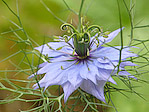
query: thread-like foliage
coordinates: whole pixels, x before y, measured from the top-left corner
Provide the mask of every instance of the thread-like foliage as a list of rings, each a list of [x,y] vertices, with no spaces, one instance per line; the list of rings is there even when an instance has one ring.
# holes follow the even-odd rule
[[[31,106],[23,110],[18,110],[21,112],[43,112],[41,111],[48,112],[71,112],[80,111],[84,112],[91,111],[99,112],[105,111],[110,108],[114,108],[116,112],[118,111],[114,105],[111,94],[114,94],[114,92],[118,92],[127,97],[126,93],[133,93],[144,99],[146,99],[142,95],[135,90],[136,86],[133,86],[132,82],[142,83],[149,83],[149,82],[141,79],[140,76],[149,73],[148,66],[149,68],[149,39],[144,40],[135,38],[134,35],[134,30],[142,28],[148,28],[149,25],[141,25],[143,26],[134,25],[133,20],[133,14],[134,4],[132,3],[129,8],[125,0],[121,0],[123,4],[124,4],[128,14],[130,23],[131,23],[130,27],[131,29],[129,46],[133,46],[138,47],[136,53],[139,56],[127,59],[127,60],[137,64],[140,66],[134,67],[129,67],[125,69],[137,78],[137,80],[126,77],[115,75],[116,78],[121,80],[126,87],[127,88],[121,88],[112,84],[108,82],[105,86],[105,91],[104,91],[107,103],[106,105],[91,95],[87,94],[87,93],[80,89],[76,90],[71,96],[68,101],[64,105],[63,98],[64,95],[60,86],[54,86],[54,88],[50,87],[49,89],[43,90],[38,83],[42,76],[36,76],[33,80],[23,79],[16,78],[20,75],[26,77],[30,76],[30,75],[35,73],[39,69],[38,66],[41,62],[47,62],[46,57],[34,50],[34,46],[39,46],[37,42],[30,37],[27,33],[24,28],[20,17],[19,10],[18,1],[16,2],[17,12],[13,11],[6,1],[2,0],[4,4],[8,9],[17,19],[18,23],[8,19],[9,22],[12,23],[12,27],[10,27],[10,31],[1,32],[1,38],[5,38],[15,43],[14,46],[18,46],[19,50],[2,60],[0,62],[1,63],[5,61],[9,62],[15,69],[4,70],[0,70],[0,73],[5,75],[0,80],[0,91],[8,91],[10,95],[4,98],[5,99],[0,99],[0,103],[1,105],[14,102],[19,101],[27,103],[31,103]],[[78,12],[70,8],[70,7],[65,0],[62,0],[66,7],[68,11],[78,16],[79,23],[78,28],[80,31],[81,23],[81,18],[83,6],[86,1],[82,0],[80,7]],[[41,3],[49,13],[53,15],[55,19],[56,19],[62,23],[68,23],[55,15],[45,2],[41,0]],[[123,27],[122,21],[121,10],[119,0],[117,0],[119,13],[120,27]],[[124,41],[123,31],[121,31],[121,40],[120,58],[121,56],[121,52],[124,48]],[[19,64],[15,64],[14,57],[21,57]],[[37,83],[40,88],[36,90],[31,87],[35,83]],[[16,38],[8,38],[6,34],[11,34]],[[91,0],[86,10],[89,10],[90,3],[95,2]],[[9,78],[11,73],[15,74],[13,78]],[[104,44],[107,46],[114,47],[109,44]],[[119,60],[119,66],[121,61],[121,57]],[[39,60],[36,63],[35,60]],[[43,40],[43,45],[45,42]]]

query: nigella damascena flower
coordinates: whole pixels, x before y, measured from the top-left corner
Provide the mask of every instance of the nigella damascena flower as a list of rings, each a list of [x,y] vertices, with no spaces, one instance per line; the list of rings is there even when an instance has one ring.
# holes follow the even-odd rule
[[[63,37],[59,37],[58,42],[50,42],[47,44],[34,48],[37,50],[48,58],[48,61],[43,63],[39,65],[39,69],[36,74],[31,75],[29,78],[31,78],[35,76],[33,75],[45,74],[44,76],[39,82],[40,87],[44,87],[45,89],[49,86],[54,85],[60,85],[63,87],[64,95],[64,102],[66,102],[69,96],[79,87],[86,92],[94,96],[100,100],[104,102],[105,102],[104,91],[104,86],[106,82],[110,82],[114,84],[116,84],[116,83],[112,78],[112,76],[116,74],[118,69],[119,70],[118,75],[123,76],[127,76],[131,78],[136,78],[133,76],[131,76],[131,74],[125,70],[124,66],[135,66],[137,65],[129,61],[126,61],[127,58],[132,57],[136,57],[137,55],[129,51],[130,47],[125,47],[122,50],[121,55],[121,59],[120,56],[120,52],[121,46],[109,47],[103,47],[102,45],[107,43],[111,41],[116,36],[117,36],[121,29],[116,30],[111,33],[107,34],[102,32],[101,28],[95,25],[88,27],[83,26],[81,29],[81,32],[78,32],[72,25],[68,24],[64,24],[61,29],[66,30],[69,26],[71,34],[70,36],[64,35]],[[96,33],[96,35],[91,37],[91,33],[93,29],[98,29],[98,33]],[[34,87],[35,89],[39,88],[38,84],[35,84]],[[119,66],[119,58],[122,62]]]

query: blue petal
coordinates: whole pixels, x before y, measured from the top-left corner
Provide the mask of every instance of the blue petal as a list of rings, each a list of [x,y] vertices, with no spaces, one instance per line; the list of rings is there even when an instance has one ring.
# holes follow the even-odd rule
[[[60,71],[59,72],[55,72],[54,76],[53,74],[46,73],[45,75],[39,82],[40,87],[45,87],[45,90],[48,86],[55,85],[61,85],[65,83],[67,81],[68,77],[67,71],[62,71],[64,72]],[[40,88],[38,86],[38,84],[35,84],[32,86],[35,87],[34,89]]]
[[[73,85],[72,86],[70,82],[66,82],[66,83],[62,85],[64,93],[64,104],[66,102],[68,98],[72,93],[73,92],[79,87],[79,86],[75,88]]]
[[[80,63],[80,67],[79,72],[80,70],[80,75],[83,79],[87,79],[88,69],[87,65],[84,63]]]
[[[137,64],[135,64],[129,61],[125,61],[127,62],[122,62],[121,61],[120,66],[124,68],[126,66],[137,66]]]
[[[48,62],[45,62],[41,64],[37,67],[41,68],[45,66]]]
[[[128,78],[132,78],[136,80],[139,80],[134,76],[128,76]]]
[[[106,82],[107,81],[98,81],[98,85],[96,85],[92,82],[89,80],[84,80],[80,86],[81,89],[90,94],[91,94],[100,100],[104,102],[107,102],[105,101],[104,92],[104,86]]]
[[[115,65],[113,64],[111,63],[113,62],[106,63],[102,63],[97,60],[99,59],[97,59],[93,61],[96,67],[97,65],[98,68],[109,69],[113,69],[111,70],[115,69]]]
[[[99,47],[104,44],[112,41],[118,34],[121,30],[122,29],[124,28],[119,28],[121,29],[118,29],[112,32],[108,35],[108,38],[106,38],[102,36],[100,36],[98,37],[100,44],[98,47]],[[96,44],[92,44],[91,48],[94,49],[98,48],[97,47],[97,45]],[[97,34],[91,38],[91,41],[97,36],[99,35]],[[97,40],[93,40],[97,43],[98,43]]]
[[[71,61],[74,61],[75,64],[75,58],[69,55],[65,55],[67,56],[61,56],[49,59],[51,60],[49,61],[53,63],[58,62]]]
[[[111,61],[106,58],[102,58],[100,57],[96,59],[99,60],[97,61],[104,64],[105,63],[111,63],[109,62]]]
[[[72,48],[68,46],[65,42],[49,42],[48,45],[49,45],[48,47],[47,45],[47,44],[45,44],[41,46],[34,48],[44,55],[48,55],[48,57],[55,57],[59,56],[64,55],[72,54],[73,50]],[[60,50],[56,50],[59,48],[62,48]],[[49,46],[51,47],[50,49]]]
[[[125,71],[119,71],[119,73],[117,74],[122,75],[131,75],[129,72]]]
[[[128,78],[132,78],[137,80],[137,78],[129,73],[130,72],[125,71],[121,71],[117,74],[124,76],[128,76]]]
[[[45,88],[49,87],[47,86],[56,85],[60,85],[64,83],[68,80],[68,75],[72,75],[73,74],[69,74],[69,69],[66,68],[69,68],[72,64],[73,66],[74,62],[59,62],[55,63],[49,63],[44,66],[44,67],[37,71],[37,75],[40,74],[46,73],[44,77],[39,81],[39,84],[43,85],[44,85]],[[34,87],[39,88],[37,86],[39,85],[37,84],[34,85]],[[61,66],[62,67],[65,69],[67,70],[62,70]],[[31,77],[35,76],[33,75],[31,76],[29,77]]]
[[[97,83],[96,75],[98,74],[98,69],[93,63],[88,61],[89,62],[83,63],[84,62],[80,63],[81,67],[80,66],[78,70],[80,71],[80,75],[82,78],[87,80],[87,79],[91,80],[94,84],[98,84]]]
[[[43,64],[40,64],[41,66],[43,66],[42,68],[39,69],[35,74],[33,74],[27,78],[30,79],[30,78],[33,78],[36,75],[47,73],[49,70],[54,70],[57,69],[57,64],[55,64],[54,65],[52,63],[46,63],[46,64],[43,63]],[[44,65],[44,66],[43,65]],[[53,67],[53,68],[52,67]],[[52,69],[51,69],[52,68]]]
[[[71,84],[72,86],[77,87],[78,87],[78,86],[82,80],[82,78],[79,73],[79,66],[77,65],[73,65],[72,67],[67,70],[68,74],[68,80]]]
[[[119,60],[120,53],[119,48],[120,50],[121,46],[116,46],[115,48],[111,47],[99,47],[98,49],[91,52],[90,53],[92,57],[96,57],[97,58],[101,57],[106,58],[110,60]],[[128,52],[129,48],[124,48],[122,51],[121,59],[124,60],[127,58],[132,57],[136,57],[139,56],[135,54],[130,52],[129,50]]]
[[[116,84],[116,83],[112,78],[111,76],[115,74],[117,71],[118,70],[111,70],[103,69],[99,69],[99,73],[97,78],[99,79],[97,80],[103,80],[107,82],[112,82],[110,83]]]
[[[120,28],[110,33],[107,38],[100,36],[102,37],[98,37],[99,41],[103,43],[102,44],[110,42],[115,38],[124,27],[122,28]]]
[[[93,65],[95,64],[89,61],[88,64],[89,72],[87,76],[87,79],[91,80],[93,83],[97,85],[97,76],[99,73],[98,67],[95,65]]]

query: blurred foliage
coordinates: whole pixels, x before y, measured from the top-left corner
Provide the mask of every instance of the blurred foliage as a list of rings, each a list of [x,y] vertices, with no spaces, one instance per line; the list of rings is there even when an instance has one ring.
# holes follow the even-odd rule
[[[24,56],[23,54],[13,56],[9,59],[5,61],[1,62],[5,58],[19,51],[19,49],[24,49],[26,46],[26,44],[22,43],[15,44],[17,43],[9,39],[17,40],[13,32],[5,34],[4,32],[10,31],[12,29],[16,29],[16,26],[10,21],[13,21],[18,24],[19,24],[17,19],[8,9],[5,4],[0,1],[0,53],[0,78],[4,78],[4,77],[8,76],[8,79],[13,79],[26,80],[28,83],[27,77],[32,73],[28,71],[24,73],[20,70],[25,70],[30,66],[26,63],[20,64],[21,61]],[[62,35],[63,33],[60,29],[62,22],[58,21],[44,6],[39,0],[18,0],[19,12],[22,23],[25,30],[31,39],[32,39],[37,43],[33,43],[34,48],[38,44],[40,45],[49,41],[52,41],[52,35]],[[122,26],[126,27],[123,31],[124,39],[124,45],[128,45],[131,39],[132,34],[131,29],[131,23],[129,14],[126,6],[133,11],[130,13],[132,14],[133,26],[136,27],[133,31],[133,38],[138,40],[133,41],[132,45],[133,44],[141,48],[134,51],[141,54],[149,52],[148,49],[149,43],[142,41],[149,39],[149,16],[148,12],[149,10],[148,3],[149,5],[149,0],[126,0],[119,0],[120,4],[120,11],[122,19]],[[96,24],[102,26],[105,32],[107,30],[112,31],[120,27],[119,12],[117,0],[85,0],[85,4],[84,4],[82,16],[86,17],[90,24]],[[118,111],[123,112],[147,112],[149,109],[148,104],[149,106],[149,88],[148,84],[144,83],[143,80],[149,81],[149,72],[143,73],[144,70],[148,70],[149,66],[144,66],[141,70],[142,75],[137,76],[140,80],[141,81],[136,82],[132,82],[134,86],[141,86],[134,89],[146,99],[146,101],[138,96],[130,93],[126,93],[127,97],[124,96],[118,92],[111,93],[113,102]],[[47,6],[54,14],[65,22],[71,23],[71,20],[75,26],[78,22],[78,16],[72,12],[65,4],[63,0],[43,0]],[[24,110],[30,107],[30,104],[26,103],[16,102],[11,104],[5,105],[0,105],[0,112],[9,112],[13,108],[14,112],[18,111],[18,109]],[[65,0],[69,7],[78,13],[79,9],[81,0]],[[16,0],[5,0],[15,13],[17,11],[16,4]],[[120,45],[120,36],[118,36],[109,44],[116,45]],[[10,95],[10,93],[6,91],[2,91],[0,95],[0,99],[3,99]],[[124,84],[119,79],[115,78],[119,88],[126,88]],[[19,83],[19,85],[26,87],[27,82],[19,81],[14,83],[15,84]],[[37,57],[34,57],[33,65],[37,66],[39,62]],[[18,33],[23,40],[27,37],[21,32],[17,31],[17,35]],[[19,68],[20,72],[8,72],[4,72],[4,70],[18,70]],[[108,108],[109,112],[116,111],[112,108]],[[31,62],[33,58],[32,55],[29,55],[29,59]],[[144,58],[139,58],[138,61],[144,62]],[[31,50],[30,46],[27,47]],[[127,3],[124,5],[124,1]],[[138,27],[140,26],[146,26],[144,27]],[[8,80],[5,82],[9,82]],[[135,44],[140,43],[137,45]]]

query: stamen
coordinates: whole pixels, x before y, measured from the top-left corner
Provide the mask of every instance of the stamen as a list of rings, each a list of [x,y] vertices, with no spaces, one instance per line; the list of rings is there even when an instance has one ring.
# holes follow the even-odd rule
[[[50,48],[48,49],[54,50],[49,44],[45,44]]]
[[[62,65],[61,68],[63,70],[65,70],[76,64],[77,64],[81,61],[78,60],[78,61],[72,64],[66,68],[62,68],[64,67]]]
[[[62,46],[58,48],[55,50],[60,50],[64,47],[66,46]]]
[[[78,60],[76,63],[76,66],[79,62]]]
[[[74,55],[75,53],[75,49],[74,49],[72,54]]]
[[[87,47],[87,56],[89,56],[89,49]]]
[[[86,61],[86,65],[88,69],[88,71],[90,71],[90,67],[89,69],[88,65]]]
[[[64,70],[63,66],[61,66],[61,69]]]

